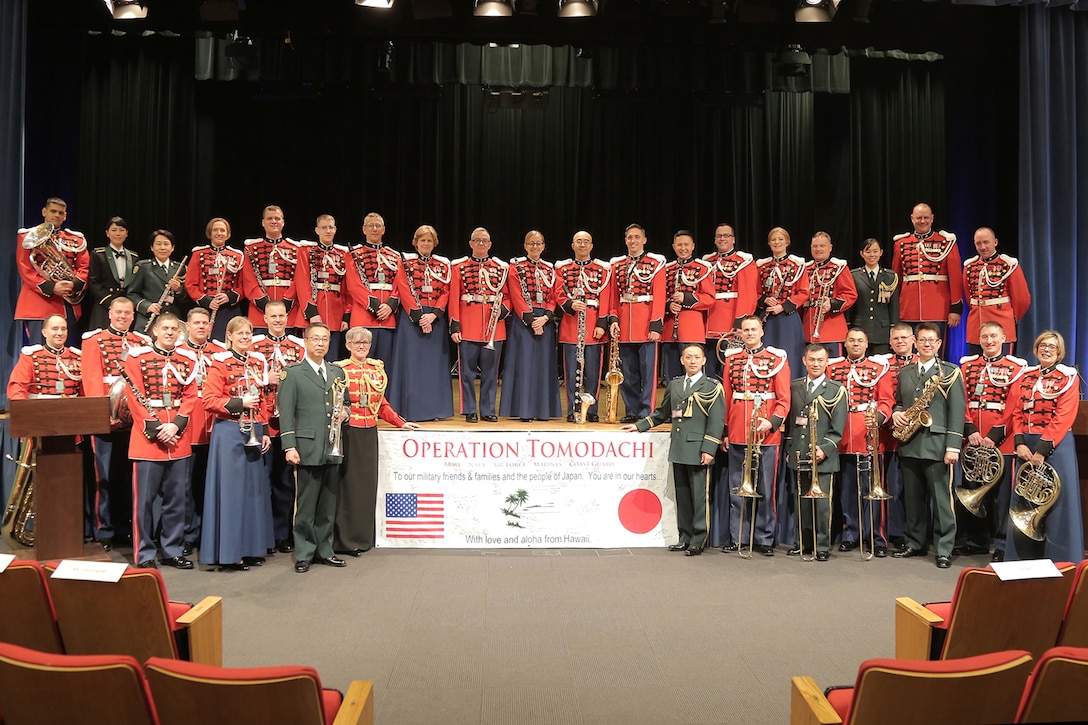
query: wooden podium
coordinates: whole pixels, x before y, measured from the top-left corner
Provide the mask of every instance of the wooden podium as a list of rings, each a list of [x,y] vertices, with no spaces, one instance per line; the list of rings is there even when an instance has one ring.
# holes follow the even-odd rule
[[[47,398],[9,401],[10,436],[41,438],[41,448],[37,454],[34,475],[34,492],[35,558],[41,560],[82,557],[84,553],[83,540],[83,456],[76,446],[76,434],[105,434],[110,432],[108,397],[103,397]]]

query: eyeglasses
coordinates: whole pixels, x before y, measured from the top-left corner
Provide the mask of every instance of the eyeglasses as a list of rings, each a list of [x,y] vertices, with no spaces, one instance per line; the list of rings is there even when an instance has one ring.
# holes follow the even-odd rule
[[[364,228],[369,229],[380,229],[386,226],[382,223],[371,222],[371,223],[364,224]]]
[[[372,341],[366,340],[360,340],[352,340],[345,343],[347,346],[370,345]]]
[[[476,244],[479,243],[490,243],[490,239],[474,238],[470,240],[470,243]]]
[[[330,341],[330,337],[320,336],[311,336],[306,339],[312,342],[320,344],[321,343],[328,344]]]
[[[1039,351],[1057,351],[1059,347],[1055,344],[1051,343],[1041,343],[1036,346]]]
[[[940,340],[936,338],[917,338],[916,340],[917,344],[922,345],[934,345],[939,344]]]
[[[541,241],[527,241],[526,243],[525,241],[525,246],[545,246],[545,243]]]
[[[731,233],[726,233],[728,234],[715,234],[715,239],[735,238],[735,235]]]

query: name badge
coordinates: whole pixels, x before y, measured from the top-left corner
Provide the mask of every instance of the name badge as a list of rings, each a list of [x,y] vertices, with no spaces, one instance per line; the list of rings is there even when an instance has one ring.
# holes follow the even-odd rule
[[[538,305],[542,304],[543,302],[543,296],[539,291],[536,295],[536,301]]]
[[[198,386],[202,386],[204,377],[203,373],[197,373],[195,377],[196,383],[197,381]]]
[[[672,412],[672,418],[674,419],[678,419],[683,417],[683,411],[680,409],[673,409]]]
[[[798,416],[795,421],[795,425],[800,427],[804,427],[808,425],[808,421],[807,416]]]
[[[985,385],[980,381],[975,388],[975,397],[981,398],[985,390]]]
[[[421,287],[421,291],[424,293],[432,293],[433,291],[433,287],[429,284],[428,284]]]
[[[172,398],[171,394],[169,390],[164,390],[162,398],[165,407],[172,407]]]
[[[1023,408],[1024,411],[1032,411],[1034,407],[1034,401],[1032,400],[1024,401]]]
[[[277,267],[275,260],[270,257],[267,267],[269,277],[275,276]]]
[[[63,379],[58,379],[55,385],[55,389],[57,394],[63,394],[65,391],[65,387]]]

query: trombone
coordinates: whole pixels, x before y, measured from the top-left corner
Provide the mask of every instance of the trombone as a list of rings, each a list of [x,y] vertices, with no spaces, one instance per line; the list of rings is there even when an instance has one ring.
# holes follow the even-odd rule
[[[802,561],[810,562],[815,559],[817,536],[817,527],[816,504],[814,499],[828,499],[828,494],[820,486],[817,457],[818,419],[818,397],[809,404],[807,421],[809,444],[809,454],[807,462],[802,459],[800,452],[797,452],[797,491],[798,545],[800,549],[800,557]],[[813,499],[811,506],[812,530],[813,541],[812,554],[806,557],[805,552],[802,522],[802,499]],[[806,465],[811,471],[811,479],[808,492],[802,495],[800,485],[801,479],[800,475]]]
[[[745,501],[740,501],[740,518],[738,530],[738,555],[742,558],[748,559],[752,558],[754,547],[755,523],[758,500],[762,497],[758,490],[758,483],[760,478],[762,453],[761,444],[762,440],[758,433],[758,423],[763,401],[762,396],[756,394],[746,439],[746,445],[741,484],[730,492],[742,499],[752,499],[752,508],[749,526],[749,550],[745,552],[742,541],[744,526]]]
[[[867,433],[867,454],[864,459],[859,455],[858,460],[857,490],[858,500],[858,521],[863,530],[859,532],[859,550],[862,561],[870,561],[875,553],[875,538],[874,501],[884,501],[892,498],[882,486],[881,473],[881,463],[879,453],[879,434],[877,420],[876,404],[874,400],[865,414]],[[868,503],[870,536],[868,553],[865,551],[863,534],[864,522],[862,515],[861,475],[867,468],[869,473],[869,493],[863,497]]]

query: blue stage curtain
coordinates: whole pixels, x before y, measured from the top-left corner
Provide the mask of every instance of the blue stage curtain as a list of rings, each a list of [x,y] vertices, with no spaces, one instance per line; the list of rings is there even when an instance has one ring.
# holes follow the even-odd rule
[[[1056,329],[1067,338],[1066,364],[1074,364],[1083,372],[1088,361],[1088,312],[1079,314],[1088,292],[1088,172],[1088,15],[1038,5],[1023,9],[1020,46],[1020,134],[1019,229],[1021,257],[1032,295],[1032,303],[1018,334],[1018,352],[1033,361],[1030,344],[1042,330]]]

